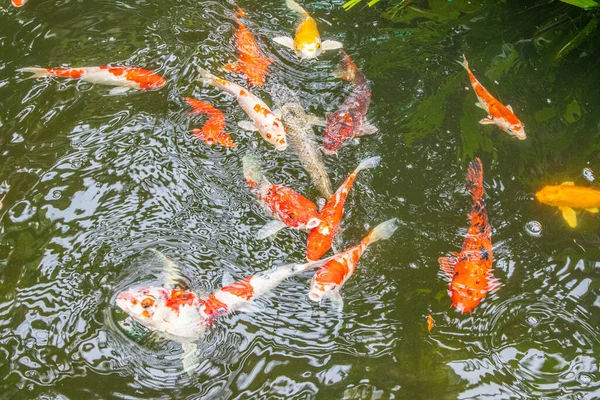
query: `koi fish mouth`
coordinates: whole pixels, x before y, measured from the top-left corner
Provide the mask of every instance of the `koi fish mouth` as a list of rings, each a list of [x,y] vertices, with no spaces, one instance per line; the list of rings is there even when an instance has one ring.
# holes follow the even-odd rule
[[[309,299],[316,302],[320,302],[322,299],[322,295],[319,293],[314,291],[310,291],[308,295]]]

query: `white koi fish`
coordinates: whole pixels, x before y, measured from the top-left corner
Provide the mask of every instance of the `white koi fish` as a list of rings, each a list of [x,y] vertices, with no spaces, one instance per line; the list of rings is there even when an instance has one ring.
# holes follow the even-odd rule
[[[289,147],[286,138],[286,131],[279,117],[275,115],[263,101],[247,90],[238,85],[220,78],[201,68],[199,68],[201,76],[198,80],[218,88],[230,94],[235,97],[241,107],[252,120],[240,122],[238,125],[242,128],[247,130],[258,131],[265,140],[274,146],[277,150],[282,151]]]
[[[298,3],[293,0],[286,0],[286,6],[290,9],[302,15],[303,19],[297,27],[294,39],[287,37],[277,37],[272,40],[295,51],[298,56],[303,59],[311,59],[320,55],[322,51],[338,49],[343,47],[342,43],[331,40],[326,40],[322,42],[315,21]]]

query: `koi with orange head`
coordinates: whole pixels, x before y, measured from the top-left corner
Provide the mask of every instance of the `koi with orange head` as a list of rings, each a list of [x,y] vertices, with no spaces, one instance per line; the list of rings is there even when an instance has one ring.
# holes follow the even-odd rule
[[[438,259],[441,269],[449,279],[449,292],[452,299],[452,304],[459,312],[471,312],[486,296],[488,292],[496,290],[500,285],[492,273],[492,258],[493,254],[491,238],[491,227],[489,223],[484,200],[483,175],[483,168],[480,160],[477,158],[469,164],[467,179],[467,187],[473,199],[473,206],[469,215],[470,223],[466,238],[462,246],[461,252],[450,257],[442,257]]]
[[[239,54],[237,62],[225,65],[223,68],[227,71],[246,75],[249,83],[254,86],[263,86],[269,65],[274,62],[270,59],[263,56],[252,34],[241,21],[239,17],[245,17],[245,12],[239,7],[235,13],[234,17],[238,24],[238,29],[236,33],[236,46]]]
[[[546,186],[536,193],[537,200],[541,203],[556,207],[561,211],[563,217],[570,227],[575,228],[577,225],[577,215],[575,209],[585,210],[591,213],[598,213],[600,205],[600,190],[586,187],[575,186],[573,182],[565,182],[560,185],[550,186]]]
[[[201,129],[194,129],[193,132],[198,138],[210,145],[217,143],[223,146],[235,148],[236,146],[230,135],[224,132],[225,124],[225,118],[223,113],[209,104],[192,98],[185,98],[186,102],[192,107],[194,113],[209,115],[209,119],[205,123]]]

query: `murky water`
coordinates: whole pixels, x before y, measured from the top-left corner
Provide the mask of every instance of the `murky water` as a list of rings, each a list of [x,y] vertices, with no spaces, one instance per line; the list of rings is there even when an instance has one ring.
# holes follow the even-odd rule
[[[309,275],[286,282],[254,313],[223,317],[201,344],[202,361],[192,377],[182,371],[180,345],[123,325],[126,316],[114,306],[114,293],[130,284],[156,280],[156,267],[144,263],[143,250],[159,249],[180,264],[191,288],[207,292],[220,286],[224,271],[238,279],[274,265],[303,260],[306,234],[286,229],[273,240],[257,241],[253,233],[269,219],[244,185],[240,159],[248,149],[257,148],[267,166],[267,175],[315,199],[319,195],[292,152],[278,153],[255,134],[242,132],[236,125],[245,115],[230,97],[196,82],[196,65],[215,71],[235,58],[233,4],[224,1],[134,2],[30,0],[22,9],[11,8],[7,0],[0,10],[0,134],[2,194],[0,256],[0,389],[1,398],[450,398],[545,398],[600,399],[600,243],[598,214],[582,213],[579,228],[570,230],[556,209],[536,203],[532,194],[543,185],[572,180],[581,185],[594,185],[581,171],[600,172],[600,78],[597,34],[557,62],[553,56],[585,25],[586,17],[572,6],[432,0],[389,11],[390,3],[344,13],[341,1],[307,3],[325,38],[338,39],[372,82],[373,100],[369,118],[381,131],[325,160],[336,187],[363,157],[382,155],[382,166],[360,174],[348,201],[340,246],[347,247],[361,239],[368,228],[394,216],[403,222],[394,237],[371,247],[343,291],[346,306],[340,315],[330,303],[315,306],[307,297]],[[288,50],[270,42],[269,37],[292,34],[297,18],[279,1],[239,3],[248,13],[247,25],[267,55],[274,59],[265,87],[254,91],[269,102],[269,85],[285,84],[299,94],[307,111],[319,115],[335,110],[351,87],[330,75],[338,60],[336,52],[302,63]],[[503,285],[469,315],[453,310],[436,258],[461,248],[471,204],[464,188],[466,165],[475,155],[483,159],[490,222],[493,227],[495,274]],[[25,80],[14,69],[27,66],[89,66],[110,64],[134,65],[155,70],[169,80],[161,90],[110,96],[107,87],[66,80]],[[464,52],[482,83],[521,116],[529,136],[526,142],[515,141],[494,127],[477,124],[486,115],[477,107],[464,70],[455,62]],[[225,113],[237,150],[205,146],[190,133],[205,120],[186,114],[184,95],[208,100]],[[544,234],[531,236],[524,227],[531,221],[538,221]],[[427,314],[437,321],[430,334],[427,330]],[[244,85],[242,77],[228,74],[233,81]]]

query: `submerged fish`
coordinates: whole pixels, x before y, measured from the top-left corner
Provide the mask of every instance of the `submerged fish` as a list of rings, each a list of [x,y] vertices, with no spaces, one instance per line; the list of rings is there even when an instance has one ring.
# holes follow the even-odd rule
[[[225,70],[236,73],[240,73],[246,75],[250,84],[256,86],[263,86],[264,80],[269,65],[274,62],[270,59],[263,56],[252,34],[244,25],[239,18],[246,15],[244,11],[238,7],[238,11],[233,15],[239,26],[236,35],[236,46],[239,54],[238,61],[224,66]]]
[[[458,61],[467,71],[473,88],[478,99],[477,106],[483,109],[488,113],[488,117],[480,120],[480,124],[496,124],[502,130],[510,135],[522,140],[526,140],[526,134],[524,130],[524,125],[515,115],[510,105],[505,106],[495,98],[483,87],[470,70],[466,57],[463,54],[463,61]]]
[[[438,259],[441,268],[450,279],[449,290],[452,300],[452,304],[459,312],[471,312],[486,296],[488,292],[496,290],[500,285],[492,273],[492,255],[491,228],[489,224],[484,200],[483,175],[483,168],[480,160],[477,158],[469,164],[467,179],[467,187],[473,199],[473,207],[469,215],[470,223],[466,238],[462,246],[461,252],[450,257],[442,257]]]
[[[349,192],[352,187],[358,172],[365,169],[374,168],[379,164],[381,157],[377,156],[362,160],[357,167],[347,178],[334,194],[330,198],[318,216],[321,222],[317,227],[311,230],[308,237],[306,255],[307,259],[311,261],[317,260],[323,256],[331,247],[336,233],[343,216],[345,202]]]
[[[248,130],[257,130],[265,140],[274,146],[277,150],[282,151],[288,147],[285,129],[281,121],[269,108],[265,103],[249,91],[234,83],[230,82],[218,77],[203,69],[199,68],[201,75],[199,79],[203,82],[218,88],[234,96],[242,108],[252,120],[240,122],[238,126]]]
[[[11,0],[11,4],[16,7],[21,7],[29,0]]]
[[[289,9],[302,15],[303,19],[298,25],[294,39],[287,37],[277,37],[272,40],[295,51],[300,58],[307,59],[311,59],[320,55],[322,51],[332,50],[342,48],[342,43],[336,41],[330,40],[321,41],[315,20],[299,4],[293,0],[286,0],[286,4]]]
[[[428,332],[431,332],[431,330],[435,323],[435,321],[430,314],[428,314],[427,319],[427,326]]]
[[[194,129],[193,132],[198,138],[210,145],[217,143],[224,146],[236,148],[236,146],[230,135],[224,132],[225,124],[225,118],[222,112],[209,104],[192,98],[184,98],[193,109],[194,113],[198,113],[208,115],[209,119],[205,123],[201,129]]]
[[[259,199],[277,219],[267,224],[258,232],[257,237],[263,239],[276,233],[280,230],[286,227],[303,230],[308,230],[317,226],[321,221],[318,215],[317,207],[315,203],[288,187],[280,185],[275,185],[266,180],[261,172],[260,163],[256,156],[251,153],[247,153],[243,159],[243,163],[244,175],[249,185],[257,191]]]
[[[332,185],[316,141],[312,128],[313,125],[323,126],[323,121],[317,117],[306,113],[294,93],[286,87],[278,85],[273,91],[273,97],[281,111],[282,116],[281,118],[286,128],[291,149],[296,153],[303,167],[307,172],[311,178],[314,184],[323,196],[328,200],[332,195]]]
[[[369,245],[377,241],[388,239],[394,233],[397,228],[397,221],[395,218],[384,222],[373,229],[359,244],[331,257],[331,260],[326,263],[318,269],[311,283],[311,287],[309,293],[309,298],[314,301],[320,301],[324,298],[329,298],[339,306],[340,310],[343,306],[343,300],[340,294],[340,290],[344,284],[353,274],[356,268],[358,261]]]
[[[577,217],[575,209],[582,209],[592,213],[598,213],[600,205],[600,190],[586,187],[575,186],[573,182],[565,182],[560,185],[552,186],[546,186],[536,193],[537,200],[541,203],[556,207],[561,211],[563,217],[570,227],[575,228],[577,225]]]
[[[64,68],[51,69],[30,67],[17,69],[20,72],[29,72],[34,74],[29,78],[53,77],[61,77],[65,78],[78,79],[92,83],[113,86],[118,86],[111,90],[111,94],[116,94],[125,92],[131,89],[140,89],[144,90],[162,87],[167,82],[164,78],[152,71],[140,68],[133,67],[109,66],[102,66],[98,67]]]
[[[334,154],[345,144],[356,136],[367,135],[377,132],[376,128],[364,120],[370,106],[371,96],[371,90],[370,85],[363,73],[359,70],[346,53],[342,49],[341,54],[342,58],[338,74],[342,79],[353,83],[354,88],[337,111],[326,116],[326,126],[324,134],[322,151],[326,154]]]

